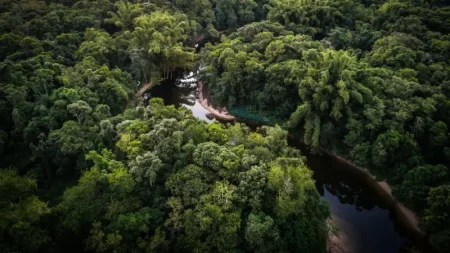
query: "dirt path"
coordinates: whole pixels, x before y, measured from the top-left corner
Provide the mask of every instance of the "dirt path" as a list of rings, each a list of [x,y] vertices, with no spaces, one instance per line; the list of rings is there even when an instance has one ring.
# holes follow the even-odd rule
[[[225,108],[221,108],[217,109],[211,106],[208,102],[208,94],[207,96],[205,87],[201,81],[198,81],[197,92],[198,100],[200,104],[216,118],[221,120],[230,121],[236,120],[236,117],[235,117],[228,112]]]

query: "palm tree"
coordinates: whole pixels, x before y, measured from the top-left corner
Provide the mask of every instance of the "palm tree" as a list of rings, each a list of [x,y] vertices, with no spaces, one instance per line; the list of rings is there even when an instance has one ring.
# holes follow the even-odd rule
[[[132,28],[133,23],[134,19],[142,14],[142,6],[139,4],[133,4],[129,2],[125,1],[120,1],[115,3],[115,5],[117,9],[116,13],[109,11],[108,14],[112,17],[105,19],[106,24],[107,23],[113,24],[116,26],[124,30],[131,30]]]

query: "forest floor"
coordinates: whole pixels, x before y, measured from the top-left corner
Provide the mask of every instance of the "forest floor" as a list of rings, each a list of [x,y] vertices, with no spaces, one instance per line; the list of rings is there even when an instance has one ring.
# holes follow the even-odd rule
[[[226,108],[215,108],[211,106],[208,102],[208,97],[207,90],[203,84],[203,82],[199,81],[198,83],[197,90],[197,94],[199,103],[216,118],[220,120],[228,121],[232,121],[237,119],[227,111]]]

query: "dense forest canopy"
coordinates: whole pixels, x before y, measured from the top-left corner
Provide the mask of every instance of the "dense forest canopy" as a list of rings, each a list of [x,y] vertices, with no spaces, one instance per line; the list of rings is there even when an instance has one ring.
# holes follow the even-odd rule
[[[222,38],[222,44],[208,45],[202,53],[203,80],[208,83],[213,103],[227,106],[231,112],[243,117],[257,113],[276,123],[280,123],[297,135],[316,152],[323,150],[338,154],[362,166],[367,167],[381,179],[386,178],[394,188],[394,194],[422,217],[421,227],[432,235],[430,240],[437,249],[447,252],[450,248],[450,194],[450,155],[448,126],[450,126],[450,50],[450,8],[447,1],[410,1],[406,0],[368,1],[338,0],[334,1],[282,0],[272,0],[265,6],[268,11],[266,21],[246,25],[233,34]]]
[[[448,1],[442,0],[83,0],[0,0],[0,212],[0,248],[6,252],[221,252],[325,252],[326,233],[330,230],[328,205],[320,200],[310,171],[299,151],[287,145],[287,130],[298,136],[315,152],[327,151],[335,153],[366,167],[393,186],[395,195],[421,216],[421,228],[429,234],[434,248],[442,253],[450,250],[450,79],[450,9]],[[197,62],[201,65],[201,77],[209,89],[212,103],[226,107],[237,116],[257,115],[283,127],[263,127],[253,132],[244,125],[207,124],[195,118],[188,109],[163,105],[162,99],[152,99],[146,107],[135,94],[143,87],[158,85],[178,71],[194,69]],[[194,46],[201,41],[213,41],[197,54]]]
[[[330,215],[327,203],[320,200],[310,171],[299,151],[287,146],[287,132],[279,127],[265,127],[253,133],[244,125],[207,124],[197,119],[185,108],[166,107],[160,99],[152,99],[149,106],[144,106],[135,95],[144,84],[156,85],[181,69],[193,69],[197,58],[194,47],[199,38],[218,39],[220,31],[230,30],[265,17],[264,1],[133,1],[87,0],[80,1],[2,0],[0,6],[0,112],[1,121],[0,142],[0,183],[0,247],[2,252],[248,252],[324,252],[328,225],[326,221]]]

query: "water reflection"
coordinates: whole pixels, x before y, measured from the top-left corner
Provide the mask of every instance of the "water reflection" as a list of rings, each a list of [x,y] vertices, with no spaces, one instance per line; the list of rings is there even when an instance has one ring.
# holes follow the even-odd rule
[[[407,241],[407,237],[393,218],[389,210],[389,203],[378,193],[368,186],[366,182],[352,171],[349,167],[342,163],[337,162],[326,155],[318,155],[310,154],[306,148],[299,143],[294,143],[290,140],[290,144],[300,148],[307,158],[307,164],[314,172],[314,178],[316,181],[316,186],[321,196],[321,198],[329,202],[333,220],[338,225],[340,232],[344,238],[351,238],[351,244],[348,249],[353,252],[370,253],[396,253],[400,252]]]
[[[328,193],[330,193],[338,198],[341,204],[347,204],[355,206],[355,209],[359,211],[368,210],[372,210],[376,205],[365,196],[365,192],[361,189],[356,189],[351,186],[341,182],[335,184],[323,185]],[[317,188],[320,189],[320,187]],[[317,181],[320,182],[322,181]]]
[[[316,186],[319,192],[323,196],[327,192],[337,197],[341,204],[345,204],[354,206],[356,210],[361,211],[367,210],[368,211],[372,210],[376,205],[373,200],[374,197],[373,194],[369,194],[369,191],[358,184],[358,182],[353,181],[347,176],[343,177],[341,173],[333,173],[327,172],[322,169],[314,166],[318,164],[308,165],[312,168],[314,167],[315,174]]]
[[[153,88],[151,92],[151,96],[163,98],[164,102],[169,105],[174,105],[177,107],[183,106],[191,110],[194,116],[209,123],[214,122],[215,118],[197,101],[196,93],[197,85],[197,80],[196,73],[192,72],[182,73],[180,77],[176,79],[172,80],[168,80],[164,82],[160,85]]]
[[[408,239],[391,216],[389,210],[390,203],[386,203],[383,197],[368,186],[366,181],[349,171],[348,167],[328,157],[310,154],[306,148],[297,142],[290,140],[290,145],[300,148],[307,158],[307,165],[313,170],[317,188],[322,199],[329,201],[333,219],[340,231],[340,237],[346,245],[346,251],[354,253],[396,253],[401,252]],[[196,99],[196,74],[191,72],[182,74],[180,78],[166,82],[156,87],[151,91],[152,97],[162,97],[166,104],[174,105],[178,107],[183,106],[189,108],[197,118],[210,122],[215,121]]]
[[[387,209],[381,207],[381,203],[377,203],[378,201],[362,187],[356,183],[340,182],[338,177],[327,176],[324,182],[321,173],[316,173],[315,179],[317,187],[323,199],[327,200],[330,204],[333,220],[339,228],[341,234],[344,238],[351,238],[351,252],[378,253],[378,252],[393,253],[399,252],[402,247],[407,240],[406,236],[399,230]],[[316,172],[316,168],[312,167]]]

